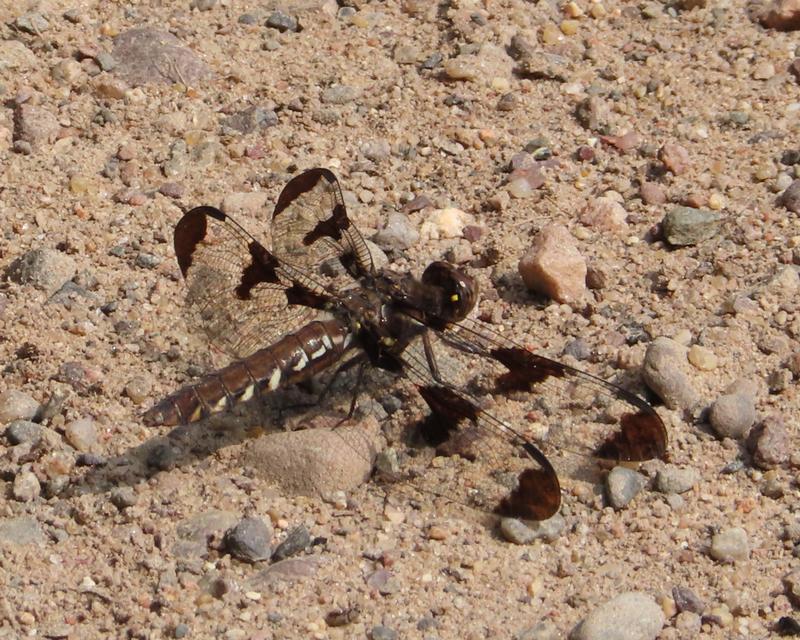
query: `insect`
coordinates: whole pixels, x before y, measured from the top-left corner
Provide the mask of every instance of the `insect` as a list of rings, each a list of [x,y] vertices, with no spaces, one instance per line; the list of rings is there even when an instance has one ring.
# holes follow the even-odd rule
[[[146,412],[145,422],[152,425],[177,425],[196,421],[257,396],[291,385],[337,367],[375,367],[410,382],[427,405],[429,416],[420,426],[421,435],[440,452],[459,452],[467,467],[450,475],[448,493],[496,515],[542,521],[556,513],[562,501],[558,473],[532,436],[546,429],[546,443],[588,456],[618,461],[637,461],[666,457],[667,437],[665,426],[653,408],[640,397],[595,376],[537,354],[505,338],[469,316],[478,298],[477,284],[470,276],[445,261],[433,261],[420,276],[375,268],[366,242],[348,217],[337,178],[328,169],[316,168],[301,173],[285,184],[272,215],[270,249],[257,241],[229,216],[211,206],[198,206],[185,214],[174,229],[174,251],[188,288],[187,307],[194,321],[214,343],[234,359],[231,364],[170,395]]]

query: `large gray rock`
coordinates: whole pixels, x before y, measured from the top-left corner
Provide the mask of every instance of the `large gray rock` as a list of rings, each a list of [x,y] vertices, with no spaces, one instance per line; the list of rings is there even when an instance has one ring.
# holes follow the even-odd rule
[[[242,458],[242,463],[253,468],[256,474],[285,491],[296,494],[314,496],[328,495],[339,490],[347,491],[360,485],[369,478],[376,454],[381,448],[380,429],[376,420],[371,415],[355,426],[344,426],[333,429],[319,428],[271,434],[250,442]]]
[[[662,610],[650,596],[641,592],[627,592],[619,595],[604,603],[592,611],[570,634],[570,640],[655,640],[664,625],[665,618]]]
[[[131,29],[120,34],[114,40],[113,58],[119,62],[112,72],[131,85],[135,86],[151,83],[171,84],[176,83],[192,85],[211,76],[211,71],[203,61],[190,49],[184,46],[180,40],[171,33],[149,26]]]

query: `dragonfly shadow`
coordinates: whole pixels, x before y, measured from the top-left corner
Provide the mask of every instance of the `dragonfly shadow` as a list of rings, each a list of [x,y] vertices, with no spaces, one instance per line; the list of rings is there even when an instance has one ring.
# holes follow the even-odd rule
[[[340,424],[345,427],[353,422],[348,420],[347,408],[351,402],[354,372],[349,371],[336,375],[334,383],[329,385],[322,375],[311,384],[296,385],[276,394],[268,394],[238,406],[235,411],[215,414],[201,421],[173,427],[169,432],[155,435],[117,455],[104,460],[102,464],[87,467],[85,472],[73,479],[70,491],[77,493],[106,493],[122,486],[135,486],[149,480],[160,473],[197,464],[226,448],[244,444],[275,434],[319,428],[332,428],[335,433]],[[356,424],[365,416],[371,416],[379,420],[387,414],[379,412],[380,406],[374,402],[359,402],[356,414]],[[310,416],[309,407],[314,407],[313,416],[327,415],[329,419],[320,427]]]

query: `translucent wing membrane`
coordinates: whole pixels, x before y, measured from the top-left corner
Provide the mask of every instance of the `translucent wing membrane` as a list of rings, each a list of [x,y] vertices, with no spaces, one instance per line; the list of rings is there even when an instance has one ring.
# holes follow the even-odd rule
[[[558,445],[563,450],[615,461],[639,461],[666,457],[667,436],[664,424],[651,405],[636,395],[593,375],[534,353],[498,334],[480,323],[467,319],[456,325],[452,325],[440,334],[441,341],[469,358],[479,356],[484,359],[479,377],[470,382],[487,393],[500,394],[509,399],[508,404],[517,406],[523,410],[527,421],[536,425],[550,444]]]
[[[466,320],[438,334],[438,340],[429,340],[428,348],[410,347],[402,356],[404,371],[417,385],[431,412],[431,418],[421,425],[422,435],[444,455],[456,453],[474,462],[447,484],[457,489],[455,499],[501,515],[538,520],[553,515],[560,505],[560,489],[556,469],[588,465],[593,457],[621,461],[637,461],[666,457],[666,429],[653,408],[639,397],[590,374],[532,353],[473,321]],[[440,478],[435,486],[445,486]],[[431,373],[433,360],[436,374]]]
[[[463,385],[453,380],[467,370],[450,361],[437,358],[436,367],[440,375],[438,379],[433,375],[428,357],[415,344],[402,354],[403,372],[415,384],[430,410],[430,416],[419,426],[422,437],[442,455],[459,455],[470,462],[457,471],[448,466],[428,469],[422,481],[431,492],[489,513],[532,520],[546,519],[556,513],[560,505],[560,487],[557,474],[547,458],[513,423],[502,419],[482,408],[483,402]]]
[[[309,322],[318,312],[311,304],[305,305],[288,295],[297,284],[272,255],[237,223],[216,208],[205,206],[190,210],[179,222],[174,233],[175,252],[187,286],[187,314],[190,321],[205,332],[213,344],[233,357],[244,357]],[[309,302],[313,302],[312,292],[304,291]]]
[[[315,277],[331,278],[336,276],[336,270],[343,267],[349,273],[356,276],[373,273],[373,265],[371,255],[360,233],[348,218],[339,184],[331,171],[317,168],[306,171],[292,179],[284,188],[275,207],[272,224],[273,252],[282,261]]]

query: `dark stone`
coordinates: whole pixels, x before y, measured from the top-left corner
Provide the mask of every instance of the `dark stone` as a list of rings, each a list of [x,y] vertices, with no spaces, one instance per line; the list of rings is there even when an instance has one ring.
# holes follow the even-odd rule
[[[309,546],[311,543],[310,533],[304,525],[300,525],[289,532],[287,536],[276,548],[272,556],[272,561],[278,561],[283,560],[299,553]]]
[[[271,530],[260,517],[250,517],[242,520],[226,533],[224,541],[226,549],[235,557],[240,560],[251,563],[261,561],[269,558],[271,553],[270,539],[272,534]]]

